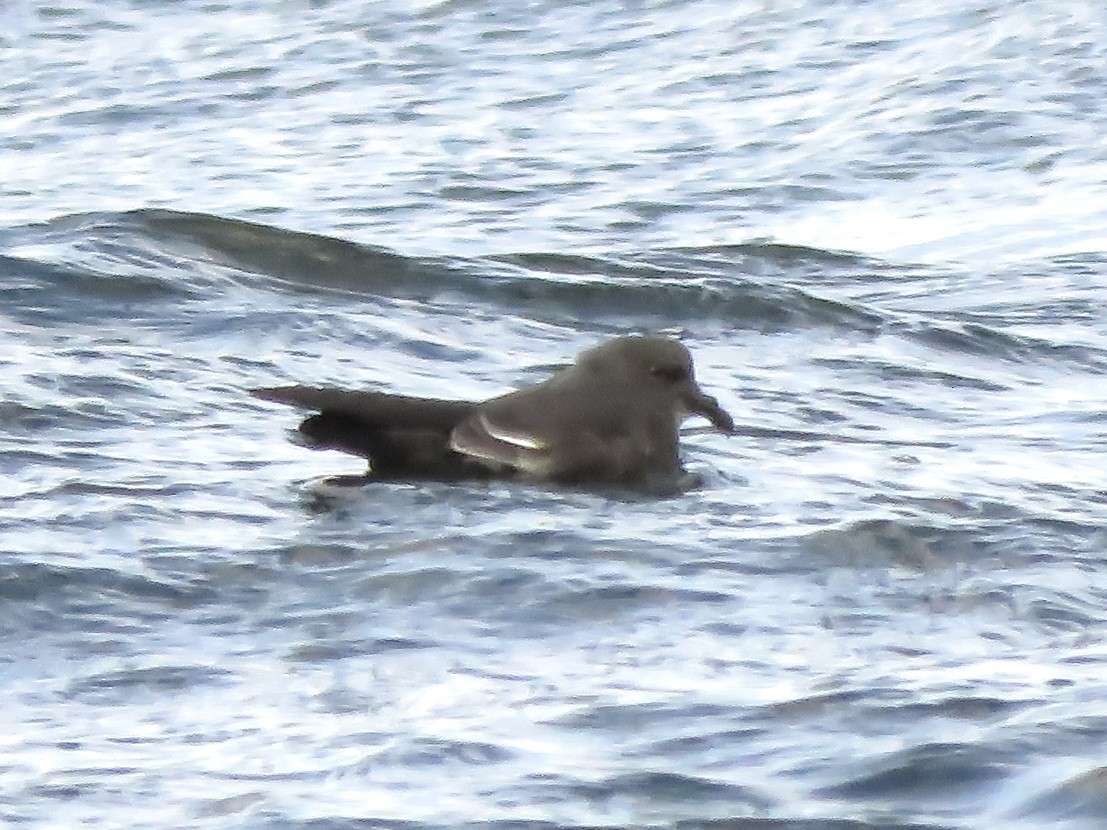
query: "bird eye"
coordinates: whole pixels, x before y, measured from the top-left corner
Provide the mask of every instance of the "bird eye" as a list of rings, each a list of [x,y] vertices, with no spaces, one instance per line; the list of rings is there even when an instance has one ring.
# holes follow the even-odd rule
[[[669,365],[671,366],[655,366],[650,370],[653,375],[667,382],[674,383],[688,379],[688,371],[682,366]]]

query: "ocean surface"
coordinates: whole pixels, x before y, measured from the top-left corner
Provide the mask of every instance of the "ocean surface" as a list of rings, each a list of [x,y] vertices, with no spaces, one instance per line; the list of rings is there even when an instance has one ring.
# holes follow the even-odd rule
[[[1107,20],[1099,3],[889,0],[534,2],[4,0],[0,16],[0,825],[22,828],[175,828],[567,830],[585,828],[745,830],[1099,830],[1107,824]],[[687,467],[704,475],[702,488],[670,497],[513,483],[379,484],[338,502],[315,497],[320,477],[364,470],[358,459],[293,444],[297,412],[248,397],[249,387],[306,381],[439,397],[484,398],[539,379],[604,338],[639,331],[679,336],[694,353],[700,383],[736,416],[738,435],[720,436],[689,420],[682,443]]]

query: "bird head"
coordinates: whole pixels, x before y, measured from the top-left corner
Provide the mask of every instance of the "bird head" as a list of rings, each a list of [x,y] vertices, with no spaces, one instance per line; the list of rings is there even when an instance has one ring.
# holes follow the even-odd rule
[[[583,353],[576,362],[585,369],[608,370],[614,365],[618,365],[621,372],[652,389],[671,396],[680,410],[680,415],[699,415],[709,420],[717,430],[727,433],[734,432],[733,420],[714,398],[704,393],[695,380],[694,368],[691,355],[685,346],[675,339],[649,336],[628,336],[610,340]]]

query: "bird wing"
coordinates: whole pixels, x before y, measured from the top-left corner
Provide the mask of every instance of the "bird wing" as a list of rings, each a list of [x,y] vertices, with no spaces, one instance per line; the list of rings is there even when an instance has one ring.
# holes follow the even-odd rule
[[[450,445],[453,450],[492,465],[506,466],[528,474],[560,480],[616,480],[632,477],[650,461],[654,449],[641,412],[627,401],[627,396],[618,384],[605,384],[601,387],[588,379],[563,376],[555,382],[551,381],[483,403],[451,432]]]
[[[289,386],[251,390],[251,394],[260,399],[317,410],[299,425],[301,440],[310,447],[338,450],[367,458],[375,478],[429,478],[445,480],[486,477],[496,472],[490,466],[454,452],[449,448],[449,436],[452,429],[474,411],[476,404],[464,401],[419,398],[376,392],[350,391],[326,387]]]
[[[454,451],[494,465],[501,465],[532,474],[543,474],[548,464],[549,441],[532,430],[521,429],[498,422],[493,414],[479,410],[454,428],[450,436],[450,446]]]
[[[355,419],[368,427],[377,427],[438,430],[447,432],[472,412],[476,406],[474,402],[413,397],[372,391],[356,391],[325,387],[294,385],[290,386],[252,389],[249,394],[260,399],[314,410]]]

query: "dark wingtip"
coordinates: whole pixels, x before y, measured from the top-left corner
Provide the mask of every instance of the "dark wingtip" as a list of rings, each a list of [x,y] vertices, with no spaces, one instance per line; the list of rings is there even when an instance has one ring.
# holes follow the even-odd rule
[[[282,387],[270,387],[252,388],[247,390],[251,396],[266,401],[308,408],[321,408],[316,398],[321,390],[317,390],[309,387],[299,386],[284,386]]]
[[[277,404],[297,404],[297,399],[290,395],[293,387],[285,386],[261,386],[252,390],[247,390],[251,397],[255,397],[262,401],[267,401]]]

